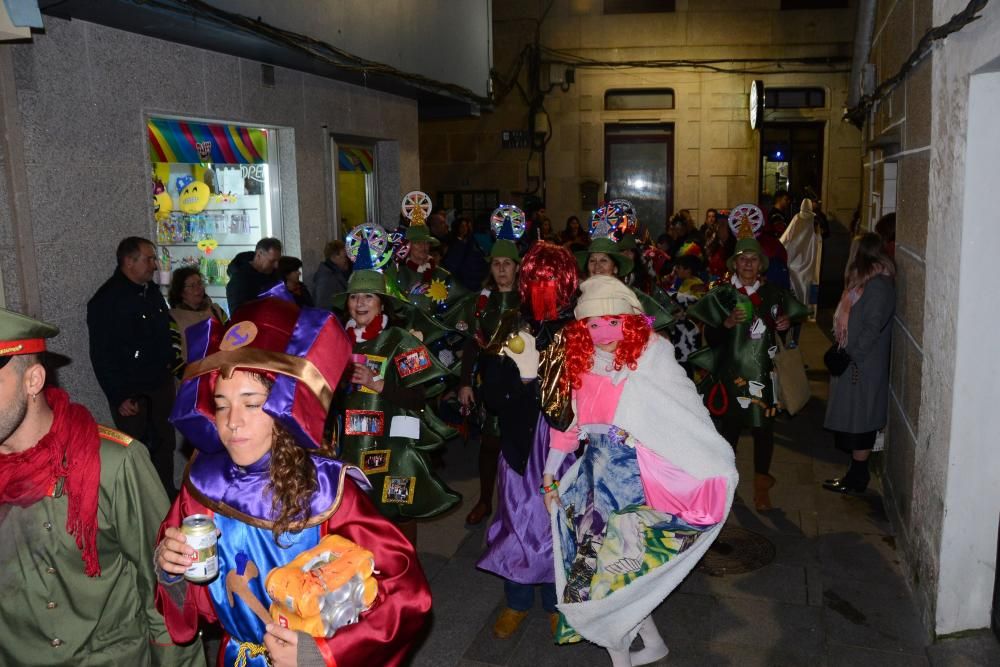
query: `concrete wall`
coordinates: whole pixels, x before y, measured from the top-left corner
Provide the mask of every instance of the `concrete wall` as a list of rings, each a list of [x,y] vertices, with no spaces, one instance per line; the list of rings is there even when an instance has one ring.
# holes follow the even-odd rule
[[[970,76],[1000,57],[1000,8],[990,4],[981,19],[941,43],[875,111],[867,127],[869,141],[885,145],[883,150],[866,153],[866,190],[881,191],[885,161],[897,162],[897,315],[894,323],[890,410],[884,483],[905,563],[928,632],[940,635],[988,625],[994,574],[1000,494],[995,446],[996,412],[992,399],[1000,366],[987,340],[997,324],[984,300],[991,298],[975,285],[992,273],[998,246],[995,234],[981,233],[989,223],[979,206],[970,209],[968,174],[982,169],[995,173],[987,153],[967,162],[967,142],[997,142],[981,125],[978,136],[970,136]],[[880,81],[893,75],[928,28],[942,24],[967,5],[964,1],[888,0],[879,3],[872,57]],[[996,197],[976,179],[979,189],[972,199]]]
[[[751,75],[657,69],[576,69],[576,82],[564,93],[557,85],[543,102],[551,120],[552,136],[546,151],[546,206],[557,230],[569,214],[588,215],[581,204],[580,186],[583,181],[604,182],[604,124],[640,120],[674,124],[674,209],[690,208],[699,221],[705,209],[757,200],[759,134],[749,129],[747,106],[750,80],[760,78],[769,86],[819,86],[827,89],[827,109],[765,112],[765,121],[806,120],[826,122],[823,195],[826,210],[846,225],[861,197],[860,132],[840,121],[848,80],[847,73]],[[676,13],[605,16],[601,0],[555,0],[541,27],[541,45],[598,60],[740,58],[806,56],[850,56],[855,9],[782,13],[779,0],[740,3],[678,0]],[[499,189],[503,200],[518,202],[530,176],[539,175],[538,156],[529,161],[529,150],[501,150],[500,132],[504,129],[528,129],[527,108],[519,91],[513,89],[495,111],[477,120],[421,122],[421,183],[431,194],[439,189]],[[534,22],[549,3],[521,0],[496,4],[494,20],[496,70],[508,78],[516,55],[533,40]],[[604,93],[610,88],[671,87],[675,92],[675,109],[660,111],[603,111]]]
[[[322,40],[355,55],[392,66],[405,72],[418,73],[436,80],[458,84],[483,97],[487,97],[492,54],[490,13],[493,0],[305,0],[208,0],[210,4],[228,11],[263,20],[272,25]]]
[[[107,407],[90,367],[85,319],[85,302],[114,269],[114,248],[123,236],[139,235],[155,239],[144,119],[151,114],[171,114],[279,127],[279,162],[283,232],[288,253],[301,255],[308,275],[319,261],[322,248],[334,231],[329,163],[330,133],[379,139],[378,156],[391,158],[380,165],[381,210],[395,222],[400,194],[419,187],[417,109],[415,101],[279,68],[273,89],[260,86],[260,63],[179,45],[79,21],[45,18],[46,31],[27,44],[0,46],[0,122],[6,123],[0,139],[0,252],[7,303],[57,324],[63,331],[53,346],[73,361],[59,376],[71,393],[107,420]],[[9,195],[11,181],[25,184],[17,208]],[[20,224],[16,238],[10,222],[16,212]],[[18,251],[17,238],[30,240]],[[13,82],[4,79],[5,66]]]

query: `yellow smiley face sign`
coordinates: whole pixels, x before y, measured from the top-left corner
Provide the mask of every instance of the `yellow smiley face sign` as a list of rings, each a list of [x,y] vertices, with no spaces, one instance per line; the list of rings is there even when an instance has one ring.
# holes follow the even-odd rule
[[[193,181],[184,187],[180,194],[178,199],[179,209],[186,214],[197,214],[204,210],[209,201],[210,193],[209,187],[204,182],[198,181]]]

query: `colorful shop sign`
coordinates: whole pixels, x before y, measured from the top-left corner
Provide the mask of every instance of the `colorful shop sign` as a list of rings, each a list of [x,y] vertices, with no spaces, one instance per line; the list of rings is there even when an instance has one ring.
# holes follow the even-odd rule
[[[178,163],[261,164],[267,162],[267,130],[233,125],[209,124],[170,119],[154,118],[147,121],[147,131],[150,159],[153,163]]]

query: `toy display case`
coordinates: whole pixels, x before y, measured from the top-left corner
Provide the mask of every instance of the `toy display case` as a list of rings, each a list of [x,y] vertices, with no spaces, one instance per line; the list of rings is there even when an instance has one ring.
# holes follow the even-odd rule
[[[207,294],[228,312],[225,289],[229,277],[227,271],[232,260],[239,253],[252,250],[262,237],[281,237],[277,205],[277,173],[268,156],[277,156],[275,131],[266,128],[204,123],[168,118],[150,118],[147,122],[153,196],[152,200],[161,268],[157,281],[167,290],[172,271],[182,266],[197,265],[205,282]]]

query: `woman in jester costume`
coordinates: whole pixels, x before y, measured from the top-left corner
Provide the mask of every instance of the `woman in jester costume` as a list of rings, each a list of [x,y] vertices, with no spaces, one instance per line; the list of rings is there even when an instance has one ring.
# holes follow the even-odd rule
[[[729,224],[737,238],[735,254],[727,261],[732,277],[713,288],[687,311],[687,316],[705,324],[705,338],[709,346],[690,355],[689,361],[693,366],[705,369],[710,375],[703,385],[709,410],[718,421],[720,433],[735,448],[743,430],[749,428],[754,442],[754,503],[757,510],[772,510],[769,491],[776,481],[769,472],[773,449],[773,422],[779,406],[776,395],[772,360],[777,352],[777,336],[788,330],[792,322],[803,320],[808,315],[808,308],[797,300],[790,291],[761,279],[768,267],[768,259],[754,236],[763,223],[763,215],[757,206],[745,204],[734,208],[730,215]]]
[[[495,380],[502,371],[496,365],[504,363],[500,353],[509,338],[516,333],[520,318],[520,299],[518,291],[518,267],[520,256],[515,242],[523,235],[525,227],[524,214],[517,206],[502,205],[494,211],[491,222],[498,236],[489,255],[490,275],[484,288],[473,303],[466,305],[463,330],[469,333],[463,348],[458,396],[460,402],[466,411],[471,411],[475,405],[476,386],[482,395],[481,385]],[[479,462],[480,498],[465,519],[468,524],[477,525],[491,514],[501,442],[499,419],[495,412],[484,406],[480,440]]]
[[[374,506],[367,497],[368,482],[357,468],[332,458],[322,442],[323,425],[337,383],[350,357],[350,341],[332,312],[299,307],[287,296],[257,299],[236,310],[227,328],[212,318],[187,329],[188,362],[171,420],[198,450],[186,473],[184,484],[160,530],[156,552],[158,579],[156,602],[174,641],[186,642],[197,636],[200,624],[220,624],[224,632],[217,664],[225,667],[400,665],[417,640],[431,607],[430,591],[411,544]],[[343,565],[337,555],[345,550],[364,555],[369,568],[345,571],[349,578],[333,589],[335,600],[322,593],[325,612],[306,611],[307,598],[281,586],[286,566],[298,558],[317,561],[309,576]],[[207,583],[191,583],[181,576],[196,557],[180,527],[184,517],[210,514],[219,533],[217,548],[219,575]]]
[[[444,445],[440,424],[427,404],[426,389],[435,390],[450,373],[413,332],[394,324],[395,313],[408,306],[386,292],[385,276],[374,268],[364,245],[355,258],[355,268],[345,293],[334,297],[333,306],[347,317],[345,326],[352,343],[353,362],[347,391],[338,397],[337,408],[342,421],[339,455],[341,459],[360,467],[373,484],[372,499],[385,516],[395,522],[412,541],[416,540],[416,519],[429,518],[448,510],[462,499],[432,472],[427,454]]]
[[[550,429],[550,447],[539,488],[551,513],[556,587],[561,615],[556,642],[569,643],[584,638],[606,648],[615,667],[650,664],[664,657],[668,651],[650,615],[696,564],[720,532],[731,505],[738,479],[733,453],[715,429],[697,391],[675,359],[671,343],[654,333],[633,292],[614,277],[597,275],[582,282],[574,311],[576,321],[564,327],[565,357],[560,383],[570,393],[575,417],[567,430]],[[567,457],[577,450],[582,440],[586,443],[582,454],[564,474],[559,472]],[[636,633],[643,639],[643,649],[629,652]]]

